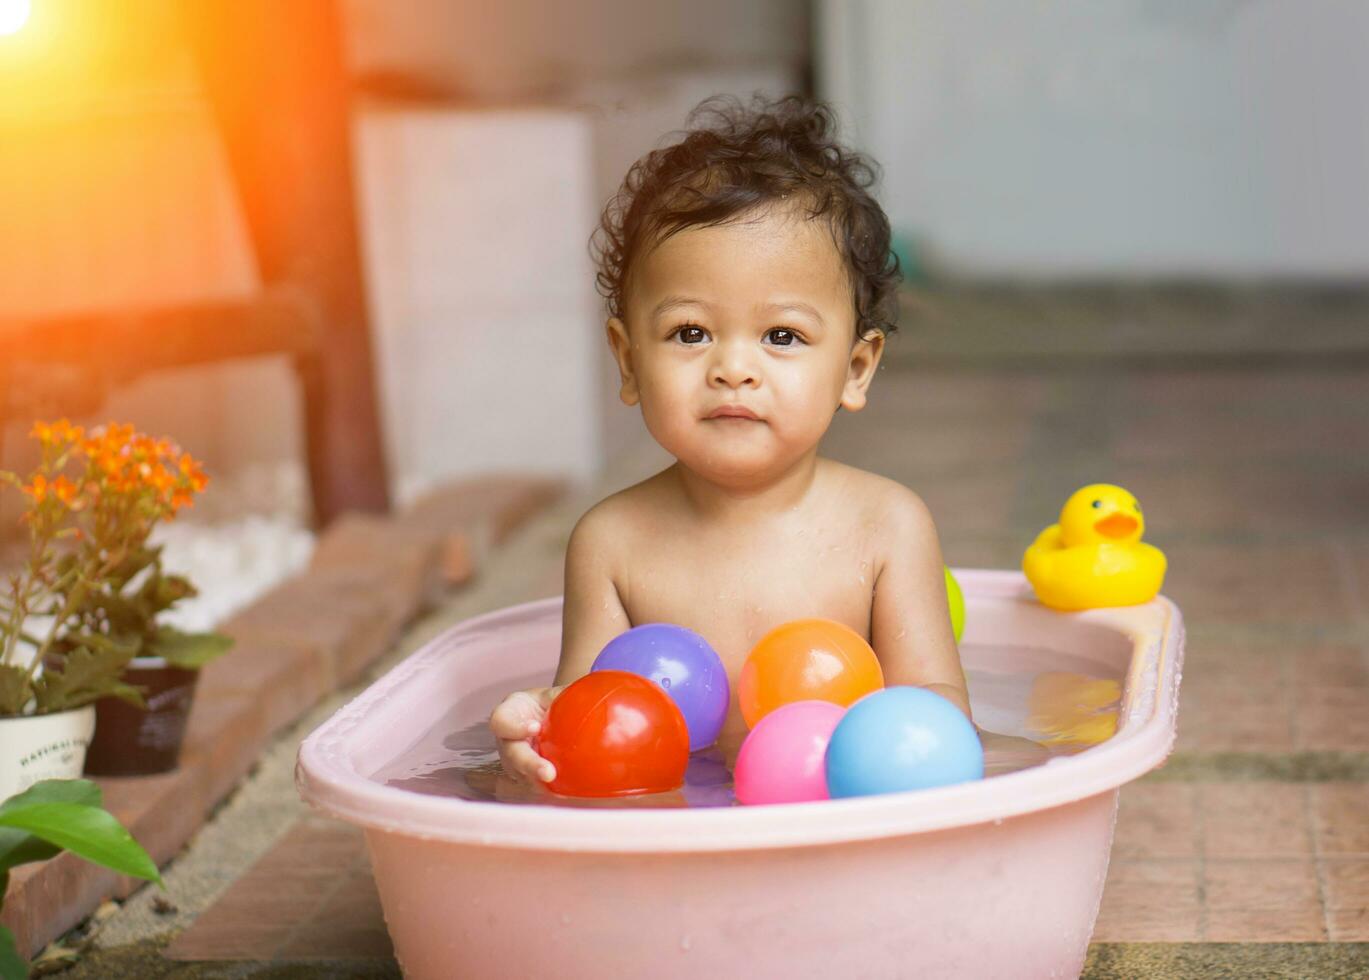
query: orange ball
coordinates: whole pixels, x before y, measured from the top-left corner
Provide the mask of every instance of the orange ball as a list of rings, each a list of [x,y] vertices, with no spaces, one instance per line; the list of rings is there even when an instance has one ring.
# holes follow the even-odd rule
[[[882,670],[873,649],[863,637],[842,623],[824,619],[806,619],[789,622],[770,631],[753,648],[741,671],[738,684],[739,705],[748,728],[753,728],[766,714],[783,705],[801,700],[824,700],[846,707],[865,695],[885,687]]]

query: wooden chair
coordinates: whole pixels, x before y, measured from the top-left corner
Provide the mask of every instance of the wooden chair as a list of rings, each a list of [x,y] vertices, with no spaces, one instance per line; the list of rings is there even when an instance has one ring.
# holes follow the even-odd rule
[[[224,143],[263,289],[248,301],[207,303],[135,314],[117,312],[19,321],[0,319],[0,421],[46,414],[84,415],[97,411],[106,393],[146,372],[266,354],[288,354],[300,381],[304,408],[308,467],[315,522],[322,527],[343,512],[387,510],[386,475],[377,410],[352,174],[349,81],[342,55],[342,25],[334,0],[201,0],[182,6],[186,38],[193,46],[209,102]]]

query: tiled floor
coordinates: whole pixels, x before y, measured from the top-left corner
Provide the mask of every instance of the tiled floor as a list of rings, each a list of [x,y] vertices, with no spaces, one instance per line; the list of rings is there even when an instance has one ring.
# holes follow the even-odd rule
[[[1202,315],[1176,316],[1151,344],[1119,318],[1099,339],[1071,319],[1053,333],[1035,306],[1034,335],[1051,341],[1031,350],[1001,312],[989,331],[1001,345],[979,362],[973,349],[958,349],[944,316],[929,344],[914,340],[880,373],[868,412],[837,418],[827,448],[833,456],[895,477],[923,493],[937,518],[948,561],[963,566],[1016,566],[1023,548],[1077,486],[1100,479],[1129,486],[1148,508],[1148,539],[1168,552],[1172,570],[1164,590],[1182,606],[1190,626],[1176,754],[1165,768],[1123,790],[1111,867],[1086,976],[1369,976],[1369,934],[1369,451],[1369,356],[1350,347],[1334,358],[1317,352],[1357,337],[1342,305],[1293,298],[1246,310],[1248,322],[1225,319],[1197,358],[1182,354],[1181,330],[1204,330]],[[356,943],[357,955],[388,956],[354,833],[310,822],[295,829],[301,840],[331,839],[347,854],[287,917],[265,915],[267,897],[295,878],[274,852],[168,951],[187,958],[338,956],[339,943]],[[1054,363],[1040,351],[1065,350],[1072,341],[1088,356]]]
[[[360,830],[318,817],[299,821],[272,850],[227,890],[214,907],[168,947],[165,954],[172,959],[219,960],[389,959],[393,955]]]

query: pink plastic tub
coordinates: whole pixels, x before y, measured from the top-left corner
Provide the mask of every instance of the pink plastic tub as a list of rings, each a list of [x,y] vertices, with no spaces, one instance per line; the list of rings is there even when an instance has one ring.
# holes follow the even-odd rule
[[[364,826],[387,922],[402,967],[409,977],[835,977],[1072,977],[1081,970],[1106,876],[1119,787],[1161,763],[1173,743],[1183,641],[1180,612],[1164,597],[1142,606],[1063,614],[1040,607],[1016,572],[958,572],[968,602],[965,665],[976,668],[976,651],[1009,644],[1117,679],[1123,686],[1117,734],[1101,744],[1033,768],[972,783],[907,794],[776,806],[699,809],[585,809],[478,802],[408,792],[371,778],[454,710],[468,724],[488,715],[490,691],[541,670],[550,677],[558,651],[560,602],[553,599],[492,613],[458,626],[406,660],[313,733],[301,747],[297,775],[301,795],[324,813]]]

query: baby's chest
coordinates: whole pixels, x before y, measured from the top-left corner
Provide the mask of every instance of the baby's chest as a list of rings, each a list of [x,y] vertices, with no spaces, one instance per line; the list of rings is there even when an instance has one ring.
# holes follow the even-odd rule
[[[708,548],[673,548],[636,563],[624,600],[631,623],[666,622],[688,627],[704,636],[734,671],[764,633],[777,626],[796,619],[820,617],[837,620],[868,636],[877,568],[866,548],[789,546],[764,555],[747,548],[710,554]]]

